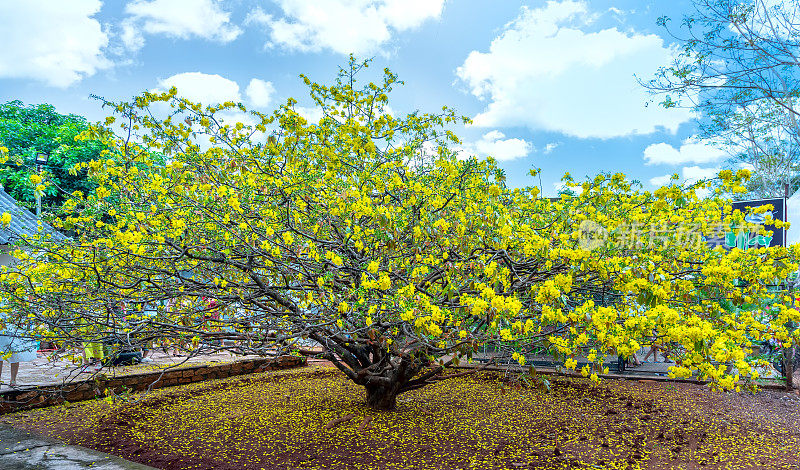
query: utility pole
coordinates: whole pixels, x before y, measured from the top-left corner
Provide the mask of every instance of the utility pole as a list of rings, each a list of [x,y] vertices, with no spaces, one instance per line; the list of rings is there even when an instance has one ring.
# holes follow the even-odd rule
[[[47,164],[50,155],[47,153],[41,152],[37,154],[35,162],[36,161],[37,175],[41,176],[42,167]],[[41,192],[35,187],[36,207],[36,214],[37,218],[41,218],[42,207],[41,196]]]

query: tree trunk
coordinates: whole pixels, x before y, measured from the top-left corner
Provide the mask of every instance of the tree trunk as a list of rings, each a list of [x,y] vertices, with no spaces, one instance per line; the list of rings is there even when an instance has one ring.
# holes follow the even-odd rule
[[[377,386],[369,385],[365,386],[366,392],[366,401],[368,406],[374,410],[385,411],[393,410],[396,405],[396,400],[399,388],[399,384],[394,384],[387,386]]]
[[[793,380],[794,370],[795,352],[796,346],[792,346],[792,347],[784,350],[783,355],[784,374],[786,379],[786,388],[791,391],[794,387]]]

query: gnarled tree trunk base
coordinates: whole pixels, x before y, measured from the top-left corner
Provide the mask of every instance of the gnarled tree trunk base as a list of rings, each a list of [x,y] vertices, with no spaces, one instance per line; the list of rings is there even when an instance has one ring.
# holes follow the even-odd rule
[[[390,411],[395,409],[399,386],[395,385],[388,386],[366,386],[366,400],[367,406],[375,410],[384,411]]]

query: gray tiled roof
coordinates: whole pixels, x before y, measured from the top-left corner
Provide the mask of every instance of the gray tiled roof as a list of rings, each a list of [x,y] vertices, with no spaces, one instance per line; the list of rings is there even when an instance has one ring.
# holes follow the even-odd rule
[[[35,215],[28,210],[18,205],[15,200],[0,187],[0,215],[7,212],[11,215],[11,222],[9,226],[4,228],[0,224],[0,244],[8,244],[18,242],[24,237],[32,237],[39,233],[38,220]],[[42,227],[43,233],[48,234],[55,240],[62,240],[66,238],[65,236],[51,227],[50,225],[43,222]]]

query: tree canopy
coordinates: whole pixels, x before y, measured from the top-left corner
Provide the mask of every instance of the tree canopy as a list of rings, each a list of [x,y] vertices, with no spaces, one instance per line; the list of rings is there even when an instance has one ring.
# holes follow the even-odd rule
[[[0,104],[0,146],[6,149],[0,169],[0,183],[8,193],[24,206],[33,207],[35,203],[34,191],[37,184],[32,184],[31,175],[36,173],[35,157],[39,153],[46,153],[50,155],[48,163],[43,169],[44,185],[42,203],[45,207],[58,208],[75,190],[87,194],[94,189],[94,184],[87,179],[85,171],[70,176],[69,171],[76,163],[100,159],[104,148],[103,144],[95,140],[76,140],[77,136],[89,129],[89,123],[81,116],[59,114],[52,105],[44,104],[25,106],[20,100]]]
[[[797,268],[794,249],[762,248],[744,251],[708,247],[700,238],[722,224],[742,224],[745,214],[730,209],[729,194],[743,191],[748,172],[722,172],[714,196],[704,199],[697,192],[707,183],[645,191],[619,174],[598,176],[579,183],[565,177],[575,197],[541,198],[536,187],[509,189],[492,159],[460,158],[454,149],[459,141],[449,128],[464,120],[446,107],[436,113],[388,114],[389,95],[399,79],[386,69],[381,83],[358,84],[364,64],[352,60],[331,86],[321,85],[303,77],[323,118],[310,123],[295,111],[292,99],[268,116],[232,102],[207,108],[178,97],[177,90],[143,94],[130,103],[109,104],[124,124],[116,130],[113,118],[81,135],[107,145],[107,158],[78,164],[98,186],[95,192],[66,200],[62,219],[53,222],[77,235],[66,243],[29,240],[35,251],[16,251],[21,263],[4,271],[0,282],[7,322],[57,341],[96,341],[112,339],[133,347],[158,338],[194,337],[195,344],[222,339],[239,339],[238,350],[272,355],[313,341],[348,378],[365,387],[368,405],[378,409],[394,408],[396,396],[447,376],[445,366],[470,360],[480,345],[495,345],[521,365],[535,348],[545,348],[574,370],[575,355],[583,354],[599,364],[609,354],[628,356],[652,341],[675,343],[679,362],[671,373],[686,378],[696,373],[729,390],[749,383],[758,373],[744,360],[747,346],[769,337],[790,344],[799,338],[786,325],[800,316],[782,289],[782,280]],[[166,155],[166,166],[153,164],[154,153]],[[597,380],[597,373],[586,366],[581,372]]]
[[[658,21],[681,44],[673,66],[661,69],[647,86],[664,97],[662,104],[667,107],[680,106],[692,107],[698,111],[701,137],[726,149],[737,167],[743,163],[753,169],[753,177],[748,183],[748,190],[760,197],[783,196],[783,183],[789,183],[794,191],[800,186],[799,148],[800,138],[798,99],[800,95],[800,34],[796,19],[800,9],[800,4],[795,0],[781,2],[730,0],[693,0],[694,12],[684,17],[678,26],[665,16]]]

